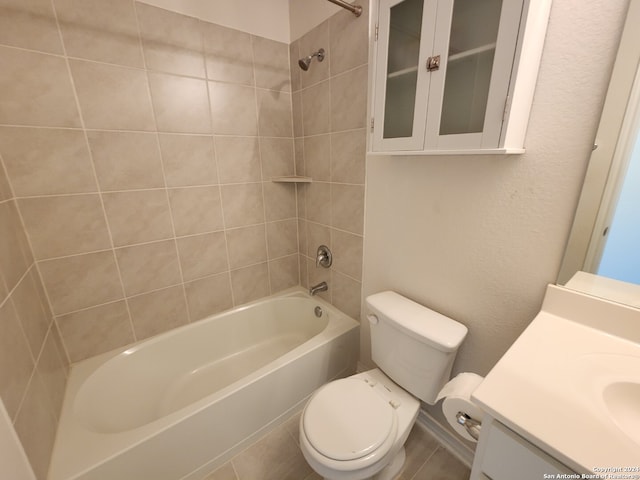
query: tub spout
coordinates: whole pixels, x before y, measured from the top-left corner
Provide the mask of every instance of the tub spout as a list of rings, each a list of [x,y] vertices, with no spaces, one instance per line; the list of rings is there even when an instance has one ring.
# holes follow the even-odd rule
[[[328,290],[328,284],[324,281],[314,286],[310,287],[309,292],[311,296],[313,296],[319,292],[323,292]]]

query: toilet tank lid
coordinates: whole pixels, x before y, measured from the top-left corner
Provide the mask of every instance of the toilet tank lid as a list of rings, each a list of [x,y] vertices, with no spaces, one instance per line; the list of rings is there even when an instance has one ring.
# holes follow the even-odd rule
[[[410,335],[431,344],[443,351],[451,351],[456,350],[464,339],[468,330],[466,326],[446,316],[436,312],[393,291],[385,291],[371,295],[366,298],[367,305],[376,313],[382,316],[381,320],[389,321],[395,324]]]

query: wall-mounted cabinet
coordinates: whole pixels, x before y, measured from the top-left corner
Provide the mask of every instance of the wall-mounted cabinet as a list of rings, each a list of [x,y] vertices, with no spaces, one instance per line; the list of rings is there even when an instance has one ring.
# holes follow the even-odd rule
[[[522,153],[525,135],[549,13],[551,0],[378,0],[374,56],[371,132],[371,149],[373,153],[401,154]]]

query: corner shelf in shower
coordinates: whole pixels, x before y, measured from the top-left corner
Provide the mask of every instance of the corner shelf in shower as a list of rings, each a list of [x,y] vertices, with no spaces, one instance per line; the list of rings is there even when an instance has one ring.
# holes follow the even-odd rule
[[[275,183],[312,183],[312,178],[304,176],[291,175],[287,176],[274,177],[270,180]]]

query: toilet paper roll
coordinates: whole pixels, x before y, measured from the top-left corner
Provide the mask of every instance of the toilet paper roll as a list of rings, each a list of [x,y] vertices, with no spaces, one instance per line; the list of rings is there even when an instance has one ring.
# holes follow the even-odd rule
[[[481,422],[485,413],[477,406],[472,401],[470,397],[472,392],[480,385],[484,378],[476,374],[466,372],[459,374],[447,383],[442,389],[438,395],[437,400],[444,398],[442,406],[443,412],[447,420],[457,433],[466,439],[475,442],[477,441],[469,434],[464,426],[456,422],[456,413],[461,412],[465,413],[474,420]]]

